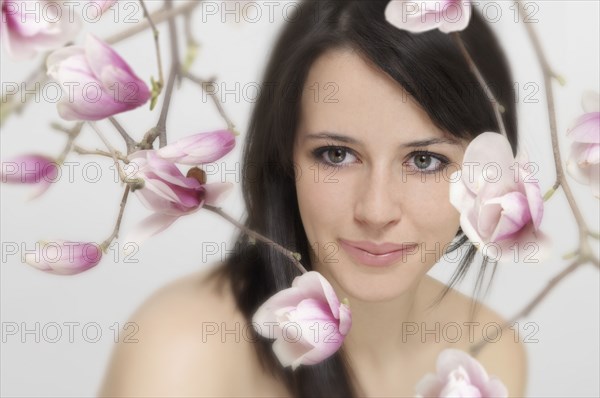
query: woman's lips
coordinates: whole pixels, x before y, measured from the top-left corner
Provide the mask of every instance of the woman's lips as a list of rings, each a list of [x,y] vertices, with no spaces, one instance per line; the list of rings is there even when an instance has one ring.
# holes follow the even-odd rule
[[[372,266],[388,266],[397,262],[399,259],[404,258],[408,254],[414,253],[417,244],[399,245],[387,244],[379,245],[369,242],[352,242],[340,239],[340,246],[356,261],[365,265]],[[368,249],[375,251],[376,253],[366,250]]]

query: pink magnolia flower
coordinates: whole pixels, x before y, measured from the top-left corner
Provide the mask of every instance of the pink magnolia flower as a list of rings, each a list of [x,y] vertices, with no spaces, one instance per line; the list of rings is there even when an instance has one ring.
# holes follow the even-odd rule
[[[465,152],[462,169],[452,174],[450,188],[450,202],[460,213],[460,224],[463,231],[472,243],[479,248],[483,248],[483,253],[493,260],[502,261],[518,260],[515,255],[535,254],[537,263],[545,247],[545,236],[538,230],[543,216],[543,200],[539,185],[530,172],[526,162],[518,162],[513,157],[511,146],[505,137],[496,133],[482,133],[471,141]]]
[[[34,154],[32,155],[21,155],[2,162],[0,174],[2,183],[23,184],[35,184],[37,188],[33,195],[29,197],[32,199],[41,195],[49,188],[51,184],[57,181],[60,176],[60,171],[56,162],[47,156]]]
[[[578,181],[585,184],[589,184],[595,197],[600,199],[600,98],[597,92],[588,91],[583,95],[582,106],[585,113],[577,119],[573,127],[568,130],[568,136],[573,140],[570,155],[567,161],[567,169],[570,175]]]
[[[99,245],[89,242],[81,242],[60,240],[49,242],[38,242],[34,252],[29,252],[25,254],[25,262],[30,265],[40,270],[50,273],[61,275],[71,275],[83,272],[97,265],[100,261],[102,257],[102,251]]]
[[[40,52],[50,50],[61,47],[74,38],[79,31],[81,26],[79,19],[70,20],[69,12],[57,1],[30,1],[0,0],[0,5],[2,17],[0,29],[0,36],[7,53],[15,59],[20,60],[34,57]]]
[[[220,130],[211,132],[195,134],[184,138],[157,150],[157,154],[161,157],[175,163],[194,165],[213,162],[221,158],[231,151],[235,145],[235,135],[228,130]]]
[[[417,1],[401,0],[393,0],[388,3],[385,12],[386,20],[397,28],[414,33],[418,33],[431,30],[436,28],[445,33],[463,30],[467,27],[471,16],[471,4],[470,0],[421,0]]]
[[[256,331],[263,336],[272,339],[276,339],[273,345],[274,352],[283,366],[291,365],[294,370],[301,364],[308,365],[319,363],[335,353],[341,345],[351,326],[351,313],[347,303],[340,303],[333,289],[327,280],[320,274],[313,270],[295,278],[290,288],[280,291],[268,299],[257,311],[253,317],[253,326]]]
[[[67,120],[76,120],[95,121],[134,109],[144,104],[150,99],[151,93],[147,85],[134,73],[130,67],[111,47],[89,33],[84,46],[70,46],[57,50],[50,54],[47,60],[48,75],[57,80],[63,88],[64,94],[58,104],[58,111],[61,117]]]
[[[206,184],[195,178],[184,176],[181,172],[173,163],[158,156],[155,150],[143,150],[135,152],[128,156],[130,162],[127,166],[128,179],[142,178],[144,182],[143,188],[134,190],[137,197],[146,207],[154,212],[135,227],[135,229],[125,241],[140,244],[144,240],[162,231],[168,227],[180,217],[198,211],[204,204],[217,205],[231,189],[233,184],[229,183],[216,183]]]
[[[483,366],[476,360],[465,352],[454,349],[445,349],[439,354],[436,365],[436,374],[429,374],[423,377],[416,386],[416,396],[420,398],[425,397],[458,397],[489,398],[500,398],[509,396],[507,390],[503,383],[497,378],[493,377],[489,377]]]

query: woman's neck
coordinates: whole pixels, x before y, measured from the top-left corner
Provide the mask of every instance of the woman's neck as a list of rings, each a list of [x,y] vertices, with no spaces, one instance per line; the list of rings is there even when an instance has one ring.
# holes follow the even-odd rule
[[[362,362],[366,361],[374,366],[384,366],[393,358],[397,358],[400,352],[407,351],[411,348],[404,337],[414,325],[419,323],[424,310],[421,297],[422,283],[413,286],[407,291],[392,300],[384,302],[367,302],[349,297],[352,316],[352,326],[344,342],[345,351],[352,357],[359,358]]]

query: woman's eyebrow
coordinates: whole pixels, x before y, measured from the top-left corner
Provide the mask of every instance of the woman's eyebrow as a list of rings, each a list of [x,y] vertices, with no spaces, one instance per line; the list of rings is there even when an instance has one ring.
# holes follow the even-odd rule
[[[310,133],[306,135],[305,139],[327,139],[349,144],[362,145],[361,141],[351,137],[334,133],[324,132],[319,133]],[[432,139],[417,140],[402,144],[401,147],[423,147],[431,145],[440,144],[460,145],[460,141],[450,138],[430,138]]]

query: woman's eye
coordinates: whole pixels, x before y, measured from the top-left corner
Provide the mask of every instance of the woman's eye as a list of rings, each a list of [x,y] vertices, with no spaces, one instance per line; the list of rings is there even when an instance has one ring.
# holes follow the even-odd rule
[[[343,167],[348,165],[353,162],[343,162],[349,157],[356,159],[356,157],[351,154],[350,148],[329,146],[330,147],[325,147],[317,148],[313,153],[316,160],[331,166],[338,167]]]
[[[428,172],[435,172],[442,169],[443,167],[447,165],[448,161],[443,158],[426,152],[418,153],[412,155],[409,162],[407,162],[409,167],[418,171],[427,173]]]

